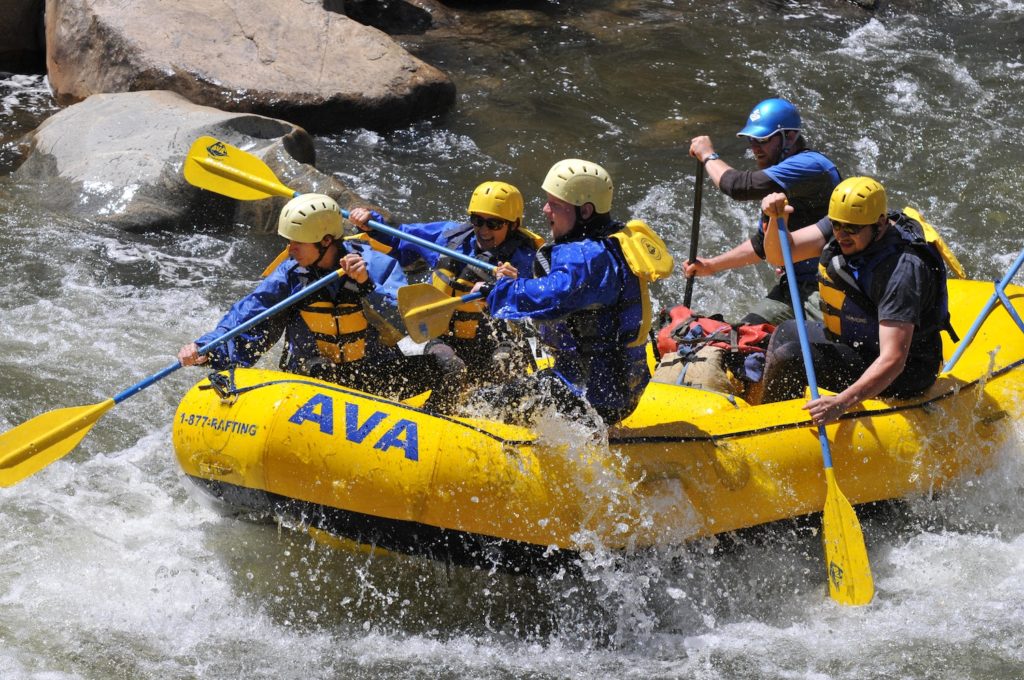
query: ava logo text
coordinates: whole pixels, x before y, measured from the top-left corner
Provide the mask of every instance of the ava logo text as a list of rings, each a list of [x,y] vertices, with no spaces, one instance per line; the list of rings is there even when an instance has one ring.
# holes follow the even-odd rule
[[[358,403],[344,402],[344,435],[348,441],[359,444],[373,436],[374,448],[384,451],[394,448],[402,450],[406,459],[418,461],[418,431],[416,422],[405,419],[395,419],[385,412],[374,411],[363,419]],[[307,423],[315,424],[323,434],[333,435],[335,426],[334,401],[330,395],[316,394],[305,403],[289,418],[289,422],[301,426]]]

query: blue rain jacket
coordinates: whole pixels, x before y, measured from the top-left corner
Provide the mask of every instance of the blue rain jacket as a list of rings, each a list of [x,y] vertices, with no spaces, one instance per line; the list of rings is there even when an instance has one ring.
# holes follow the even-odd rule
[[[488,297],[489,308],[496,318],[515,319],[532,318],[537,322],[541,341],[550,348],[555,357],[554,371],[575,393],[587,399],[603,416],[608,413],[627,414],[633,410],[650,378],[646,357],[646,342],[637,347],[628,347],[637,337],[642,321],[641,287],[639,280],[628,267],[617,244],[609,238],[585,238],[546,246],[539,251],[532,279],[499,279]],[[540,260],[550,262],[550,272],[544,272]]]
[[[361,288],[345,275],[319,291],[225,343],[220,343],[208,352],[209,364],[214,370],[222,370],[232,365],[251,367],[284,334],[286,342],[286,362],[282,369],[305,374],[304,366],[321,359],[314,337],[297,311],[303,302],[325,296],[335,298],[344,293],[340,290],[344,285],[351,292],[361,292],[365,300],[390,323],[402,327],[397,308],[397,289],[407,284],[404,273],[393,258],[375,251],[367,244],[349,241],[338,241],[344,252],[359,253],[366,260],[369,281]],[[261,282],[254,291],[234,304],[220,321],[215,329],[195,341],[201,346],[260,314],[330,272],[302,267],[289,257]],[[367,328],[365,361],[391,359],[401,354],[398,348],[385,345],[373,324]]]

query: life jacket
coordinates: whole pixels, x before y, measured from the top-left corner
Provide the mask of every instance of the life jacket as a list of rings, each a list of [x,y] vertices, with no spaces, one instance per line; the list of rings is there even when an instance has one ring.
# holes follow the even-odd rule
[[[542,323],[538,327],[541,342],[552,348],[555,356],[555,369],[561,371],[570,383],[587,389],[587,399],[599,409],[611,405],[631,411],[650,378],[645,349],[650,325],[650,305],[646,281],[631,268],[629,260],[623,253],[620,243],[613,235],[625,229],[623,223],[610,223],[602,228],[600,234],[591,234],[585,237],[603,242],[610,255],[618,264],[619,270],[632,272],[634,276],[625,276],[618,300],[611,306],[599,305],[575,311],[554,322]],[[551,273],[551,250],[559,244],[550,244],[538,250],[534,263],[534,276],[541,277]]]
[[[818,267],[820,302],[826,334],[831,340],[877,352],[879,347],[878,320],[877,306],[869,296],[875,285],[884,285],[884,281],[877,280],[878,275],[887,276],[901,254],[910,249],[920,256],[933,270],[938,285],[935,316],[938,322],[936,330],[945,330],[956,342],[957,338],[950,321],[945,263],[938,249],[925,240],[921,225],[918,221],[898,212],[888,213],[891,228],[900,238],[889,238],[863,256],[845,257],[837,241],[833,239],[822,252]]]
[[[590,241],[583,250],[601,249],[618,275],[608,284],[616,287],[615,302],[610,305],[599,303],[538,323],[540,341],[552,350],[555,360],[553,369],[570,389],[577,390],[606,418],[620,419],[633,410],[650,378],[646,349],[650,322],[650,304],[646,284],[671,270],[671,257],[660,238],[638,220],[625,224],[609,220],[578,229],[537,250],[532,271],[537,279],[545,278],[552,273],[552,259],[560,247],[573,248],[574,241]],[[588,262],[572,260],[571,266],[587,268]],[[574,291],[564,289],[564,295],[572,295]]]
[[[363,309],[362,300],[358,285],[347,278],[334,294],[326,287],[298,305],[298,313],[315,338],[318,352],[337,365],[361,360],[366,354],[367,319]]]
[[[697,315],[688,307],[681,305],[660,312],[661,327],[657,335],[657,346],[662,357],[677,351],[679,355],[692,355],[706,346],[719,348],[731,353],[725,364],[736,375],[750,382],[758,382],[762,376],[766,349],[775,328],[772,324],[729,324],[719,315],[705,317]]]
[[[447,255],[441,255],[434,270],[431,283],[446,295],[453,297],[460,297],[469,293],[476,283],[482,281],[494,281],[491,272],[462,262]],[[486,300],[480,299],[458,305],[453,312],[450,328],[452,335],[461,340],[471,340],[477,337],[486,307]],[[537,249],[544,240],[525,229],[520,228],[510,232],[504,242],[492,251],[473,254],[478,259],[487,263],[508,261],[514,253],[525,245]],[[442,233],[447,248],[462,253],[465,242],[474,234],[472,225],[464,223]]]
[[[591,355],[603,352],[613,345],[629,348],[642,347],[647,341],[652,321],[650,297],[648,293],[648,283],[652,278],[652,274],[637,258],[624,254],[623,239],[631,239],[634,235],[627,225],[617,222],[611,224],[600,238],[608,243],[610,251],[618,262],[636,276],[635,291],[629,284],[612,309],[604,306],[574,312],[562,320],[568,327],[574,339],[578,351],[585,355]],[[546,244],[538,250],[534,263],[534,275],[539,277],[545,276],[551,272],[550,253],[555,244]],[[639,317],[639,323],[633,328],[623,328],[623,319],[631,317]],[[654,234],[641,222],[635,219],[630,225],[642,225],[647,232]],[[671,269],[671,259],[669,255],[669,269]]]

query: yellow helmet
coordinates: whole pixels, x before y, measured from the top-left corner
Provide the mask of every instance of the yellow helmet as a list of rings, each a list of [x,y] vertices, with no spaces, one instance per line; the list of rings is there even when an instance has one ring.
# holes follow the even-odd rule
[[[549,171],[542,185],[544,191],[573,205],[581,206],[588,202],[593,204],[597,213],[609,213],[611,208],[613,191],[613,183],[608,173],[600,166],[595,163],[578,159],[565,159],[555,164]]]
[[[327,195],[311,193],[301,195],[290,200],[281,211],[278,224],[278,233],[287,239],[302,243],[318,243],[327,233],[338,238],[344,233],[340,208],[334,199]]]
[[[469,213],[480,213],[497,217],[519,225],[522,219],[524,210],[524,201],[521,193],[515,186],[501,181],[489,181],[481,184],[475,189],[470,200],[468,208]]]
[[[830,198],[828,217],[832,220],[853,224],[873,224],[879,221],[879,217],[887,213],[887,198],[883,186],[871,177],[850,177],[837,185]]]

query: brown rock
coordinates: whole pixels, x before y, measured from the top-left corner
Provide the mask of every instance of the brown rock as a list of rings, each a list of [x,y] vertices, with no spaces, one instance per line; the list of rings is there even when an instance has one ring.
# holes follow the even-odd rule
[[[412,56],[381,31],[360,24],[340,14],[324,10],[317,1],[225,0],[213,4],[205,0],[135,0],[128,4],[115,0],[46,0],[47,63],[50,82],[59,103],[71,103],[97,93],[160,89],[175,91],[196,103],[238,112],[251,112],[287,120],[317,132],[356,126],[385,129],[440,112],[454,102],[454,86],[444,73]]]

